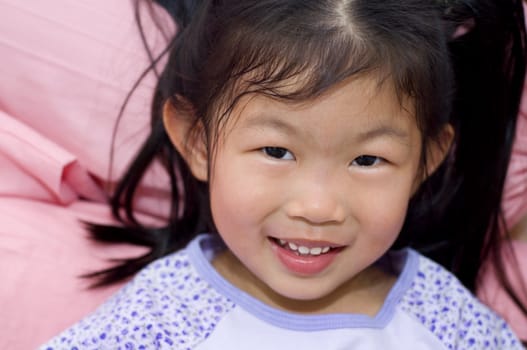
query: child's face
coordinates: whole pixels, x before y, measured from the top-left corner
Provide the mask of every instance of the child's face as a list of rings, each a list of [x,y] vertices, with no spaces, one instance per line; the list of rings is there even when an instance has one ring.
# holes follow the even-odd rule
[[[292,105],[256,95],[239,103],[226,130],[225,137],[220,139],[211,169],[210,187],[213,218],[221,236],[230,249],[235,264],[241,262],[240,271],[244,271],[244,265],[262,284],[241,281],[233,282],[255,295],[270,292],[293,300],[311,300],[329,297],[340,287],[353,284],[357,277],[370,271],[369,267],[387,251],[400,232],[406,213],[408,202],[419,183],[418,170],[420,164],[421,140],[414,116],[410,115],[411,104],[401,107],[389,83],[378,88],[376,79],[358,79],[340,86],[312,103]]]

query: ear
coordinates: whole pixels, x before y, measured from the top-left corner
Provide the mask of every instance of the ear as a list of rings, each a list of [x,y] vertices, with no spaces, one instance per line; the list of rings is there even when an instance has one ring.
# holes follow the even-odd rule
[[[433,174],[442,163],[449,152],[451,147],[454,139],[455,132],[451,124],[446,124],[443,128],[439,136],[438,141],[431,143],[427,151],[428,152],[426,158],[427,162],[425,171],[419,175],[414,184],[412,193],[415,193],[419,187],[426,178]]]
[[[441,131],[437,142],[433,142],[430,146],[427,153],[426,176],[428,176],[435,172],[444,160],[448,153],[452,145],[455,133],[453,128],[451,124],[446,124]]]
[[[166,101],[163,107],[163,121],[165,129],[172,143],[185,160],[193,175],[200,181],[208,181],[208,154],[204,127],[201,121],[196,122],[196,117],[194,114],[194,110],[190,103],[183,108],[176,108],[170,100]]]

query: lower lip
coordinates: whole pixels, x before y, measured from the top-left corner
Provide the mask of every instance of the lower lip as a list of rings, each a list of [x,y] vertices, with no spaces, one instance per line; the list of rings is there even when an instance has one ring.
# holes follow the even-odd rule
[[[304,276],[310,276],[318,274],[324,271],[334,260],[337,256],[340,250],[332,250],[327,253],[315,256],[311,255],[298,255],[292,251],[282,247],[273,240],[271,240],[274,253],[275,253],[283,265],[290,271],[296,274]]]

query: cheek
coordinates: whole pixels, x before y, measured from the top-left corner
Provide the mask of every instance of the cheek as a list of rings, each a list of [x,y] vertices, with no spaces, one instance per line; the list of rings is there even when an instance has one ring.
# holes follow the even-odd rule
[[[228,167],[224,166],[217,167],[211,177],[210,190],[212,215],[217,228],[221,234],[229,234],[235,232],[246,231],[250,229],[253,225],[257,225],[267,214],[271,205],[272,200],[276,197],[275,191],[276,186],[267,181],[261,176],[252,172],[234,163]]]
[[[263,250],[263,245],[267,242],[264,235],[265,219],[269,217],[273,207],[271,200],[274,196],[266,186],[245,173],[241,172],[223,172],[215,177],[211,182],[210,193],[212,217],[219,234],[232,253],[247,266],[254,267],[251,263]]]
[[[403,183],[399,182],[387,182],[369,191],[365,192],[361,198],[355,203],[354,208],[355,214],[365,232],[368,231],[368,239],[381,243],[390,240],[395,240],[401,229],[405,219],[412,188],[412,184],[408,182]]]

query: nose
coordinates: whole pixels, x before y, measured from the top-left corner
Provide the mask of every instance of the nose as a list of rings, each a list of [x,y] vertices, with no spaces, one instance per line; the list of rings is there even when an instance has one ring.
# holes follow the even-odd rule
[[[297,187],[286,206],[286,212],[289,217],[302,220],[314,225],[333,224],[338,224],[344,222],[346,215],[345,206],[343,202],[342,195],[335,188],[339,184],[323,184],[319,182],[315,183],[311,182]]]

